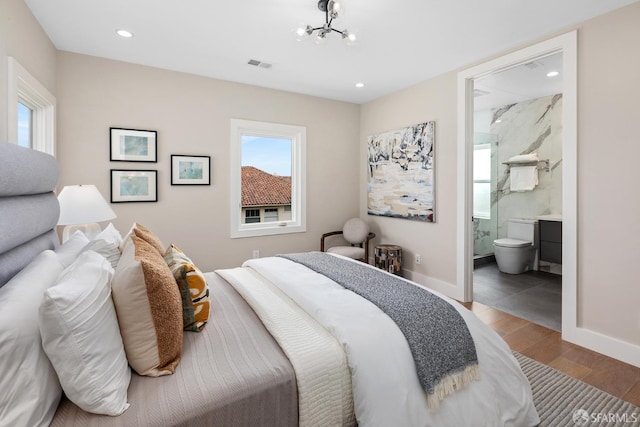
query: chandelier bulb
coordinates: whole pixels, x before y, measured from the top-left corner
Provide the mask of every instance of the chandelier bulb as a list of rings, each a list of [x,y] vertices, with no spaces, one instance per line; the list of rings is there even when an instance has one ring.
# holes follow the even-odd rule
[[[327,5],[327,9],[331,18],[334,19],[338,18],[340,16],[344,15],[344,4],[342,0],[329,0]]]

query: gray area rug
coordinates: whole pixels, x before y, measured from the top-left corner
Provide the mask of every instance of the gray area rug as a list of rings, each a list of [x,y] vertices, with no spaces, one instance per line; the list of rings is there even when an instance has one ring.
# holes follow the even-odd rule
[[[519,362],[532,387],[534,402],[541,420],[540,427],[570,427],[574,426],[625,427],[640,426],[640,408],[632,404],[617,398],[592,386],[570,377],[550,367],[529,358],[514,351],[514,355]]]

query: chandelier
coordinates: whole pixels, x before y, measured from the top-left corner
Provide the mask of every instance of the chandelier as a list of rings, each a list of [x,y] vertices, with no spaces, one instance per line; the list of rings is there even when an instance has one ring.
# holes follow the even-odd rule
[[[319,0],[317,4],[319,10],[325,13],[325,22],[322,26],[314,27],[310,25],[306,25],[306,27],[301,27],[296,30],[298,37],[312,36],[317,30],[316,37],[316,41],[323,42],[327,35],[333,32],[340,34],[343,40],[344,40],[349,44],[355,43],[356,38],[355,34],[351,33],[346,29],[340,30],[332,27],[333,20],[343,15],[344,13],[344,0]]]

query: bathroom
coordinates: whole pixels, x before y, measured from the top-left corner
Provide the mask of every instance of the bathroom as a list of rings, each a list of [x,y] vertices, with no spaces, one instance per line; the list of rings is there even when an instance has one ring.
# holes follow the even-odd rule
[[[474,97],[474,161],[473,165],[474,209],[473,229],[474,249],[474,300],[556,330],[561,328],[561,288],[562,166],[562,132],[561,53],[530,62],[477,80]]]

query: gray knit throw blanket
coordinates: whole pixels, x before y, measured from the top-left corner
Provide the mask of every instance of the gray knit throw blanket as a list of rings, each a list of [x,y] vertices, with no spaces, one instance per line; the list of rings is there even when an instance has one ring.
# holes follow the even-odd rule
[[[427,395],[427,400],[429,408],[436,408],[441,400],[456,390],[466,387],[471,381],[479,379],[478,361],[474,342],[463,318],[449,303],[425,289],[407,282],[400,278],[386,274],[376,269],[320,252],[279,255],[298,263],[326,276],[347,289],[365,298],[376,305],[394,321],[405,336],[413,356],[419,380]]]

